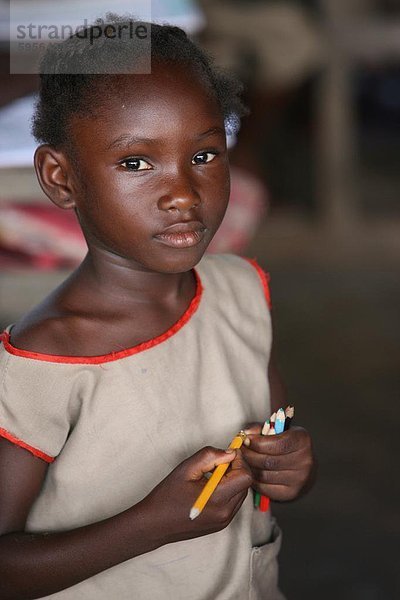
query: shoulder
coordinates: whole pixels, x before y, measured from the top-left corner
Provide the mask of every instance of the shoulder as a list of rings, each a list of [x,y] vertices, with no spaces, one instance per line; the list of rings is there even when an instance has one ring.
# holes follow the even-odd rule
[[[67,303],[56,290],[29,312],[23,316],[15,323],[8,327],[6,331],[9,335],[7,340],[14,349],[29,353],[37,353],[46,355],[67,356],[75,354],[77,346],[84,346],[85,339],[91,339],[94,317],[88,310],[80,312],[71,302]]]
[[[255,258],[244,257],[232,254],[206,254],[195,269],[209,271],[213,270],[217,272],[230,274],[235,273],[240,274],[257,272],[258,276],[262,273],[265,275],[264,269],[260,266]]]
[[[8,328],[9,334],[9,342],[15,349],[27,352],[51,355],[70,356],[76,353],[77,345],[85,354],[85,341],[90,340],[97,321],[94,317],[93,303],[88,302],[83,306],[76,298],[71,282],[73,274],[55,289],[41,302],[24,315],[15,323]]]
[[[261,267],[255,259],[229,254],[211,254],[205,256],[196,268],[204,285],[208,285],[218,290],[221,294],[232,293],[237,297],[241,296],[248,301],[251,295],[257,302],[261,298],[271,309],[271,301],[269,285],[270,278],[268,273]]]
[[[27,352],[49,354],[68,354],[69,347],[68,340],[70,337],[67,331],[72,328],[68,323],[69,319],[63,319],[60,315],[54,314],[43,314],[32,312],[24,317],[16,323],[8,328],[9,338],[9,342],[13,347]]]
[[[51,327],[47,328],[45,320],[30,323],[22,321],[16,324],[18,335],[10,337],[9,332],[14,332],[14,327],[8,327],[1,337],[3,343],[0,346],[0,437],[4,437],[14,444],[23,448],[46,462],[52,462],[66,441],[71,424],[77,420],[84,391],[90,388],[90,380],[83,378],[80,365],[68,365],[49,353],[49,334]],[[83,392],[76,393],[77,388]]]
[[[83,380],[78,370],[71,372],[70,365],[62,365],[53,360],[49,361],[44,353],[38,357],[34,352],[19,350],[7,342],[7,335],[3,335],[3,343],[0,348],[0,436],[49,463],[53,461],[66,441],[71,423],[76,422],[80,411],[81,398],[85,395],[75,393],[77,382],[82,390],[89,388],[89,383]]]
[[[98,324],[99,319],[95,318],[94,302],[92,298],[88,299],[82,292],[82,286],[77,269],[41,301],[9,328],[9,343],[18,350],[46,355],[63,356],[75,355],[77,347],[81,350],[80,354],[85,354],[85,345],[92,337],[93,331],[99,329]]]

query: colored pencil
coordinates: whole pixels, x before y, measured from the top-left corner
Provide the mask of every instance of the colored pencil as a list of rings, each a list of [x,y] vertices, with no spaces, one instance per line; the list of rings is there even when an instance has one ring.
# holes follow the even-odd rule
[[[289,429],[292,420],[294,415],[294,407],[289,405],[284,411],[281,407],[277,412],[274,426],[269,428],[267,435],[273,435],[281,433]],[[269,498],[263,495],[257,493],[260,497],[258,500],[257,507],[255,501],[254,504],[261,512],[267,512],[269,508],[270,502]]]
[[[285,414],[287,418],[293,418],[294,416],[294,410],[295,412],[294,406],[292,406],[288,405],[285,410]]]
[[[191,520],[194,520],[201,513],[229,466],[231,462],[228,462],[217,466],[193,505],[189,515]],[[233,439],[228,449],[237,449],[241,447],[247,436],[243,431],[240,431],[237,436]]]
[[[270,428],[270,423],[268,419],[264,424],[261,433],[261,435],[265,436],[266,435],[267,435]]]
[[[260,501],[259,510],[262,512],[266,512],[269,510],[270,500],[267,496],[262,495]]]
[[[276,413],[273,413],[270,418],[271,419],[266,420],[262,429],[261,434],[263,436],[273,434],[269,432],[275,431],[274,430],[274,422],[276,417]],[[256,508],[260,507],[261,503],[261,498],[262,498],[260,493],[256,491],[254,491],[254,507]]]
[[[294,407],[289,405],[285,410],[285,414],[286,418],[285,423],[285,427],[284,429],[285,431],[289,429],[291,422],[294,416]]]
[[[275,424],[275,433],[278,434],[283,432],[284,431],[285,423],[285,411],[281,407],[277,412]]]
[[[259,506],[259,510],[262,512],[267,512],[269,509],[270,504],[270,500],[267,496],[263,495],[261,495]],[[276,418],[275,422],[270,428],[267,435],[275,435],[276,433],[276,426],[278,422]],[[274,415],[276,414],[275,412]]]

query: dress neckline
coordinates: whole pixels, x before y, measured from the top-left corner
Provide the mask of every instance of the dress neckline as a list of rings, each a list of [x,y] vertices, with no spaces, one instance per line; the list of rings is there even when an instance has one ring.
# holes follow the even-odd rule
[[[13,325],[8,326],[0,336],[2,342],[5,350],[10,354],[21,357],[48,362],[68,364],[99,364],[114,361],[134,355],[149,349],[165,341],[177,333],[191,318],[198,308],[202,297],[203,289],[202,283],[199,275],[196,269],[193,269],[196,281],[196,291],[188,307],[179,319],[167,330],[163,333],[155,337],[129,348],[101,355],[91,356],[68,356],[48,354],[20,349],[12,345],[10,341],[10,334]]]

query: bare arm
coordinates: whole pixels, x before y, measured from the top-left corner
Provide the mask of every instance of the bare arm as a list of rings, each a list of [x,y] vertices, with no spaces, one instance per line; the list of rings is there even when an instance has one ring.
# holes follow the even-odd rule
[[[150,551],[164,542],[157,536],[150,536],[155,527],[149,527],[148,516],[140,505],[106,520],[67,532],[46,534],[30,534],[23,531],[29,510],[39,491],[47,470],[46,463],[5,440],[0,438],[0,488],[1,492],[0,531],[0,598],[8,599],[38,598],[71,586],[110,567],[142,553]],[[8,476],[13,471],[13,477]]]
[[[182,463],[142,501],[131,508],[106,520],[65,532],[35,534],[24,532],[25,522],[30,509],[39,492],[45,476],[47,467],[46,463],[0,437],[0,596],[2,600],[31,600],[51,594],[74,585],[117,564],[171,542],[196,537],[219,530],[227,526],[242,504],[252,480],[247,466],[240,456],[211,448],[205,448]],[[192,522],[188,517],[190,508],[204,484],[204,474],[218,464],[231,461],[235,466],[224,479],[203,514]]]

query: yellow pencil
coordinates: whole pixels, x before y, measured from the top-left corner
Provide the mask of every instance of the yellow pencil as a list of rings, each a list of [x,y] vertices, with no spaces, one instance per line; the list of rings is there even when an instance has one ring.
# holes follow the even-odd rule
[[[228,468],[231,462],[228,462],[217,466],[213,472],[212,476],[210,478],[196,500],[190,511],[190,519],[193,520],[201,513],[212,494]],[[241,447],[247,436],[243,431],[240,431],[236,437],[232,441],[228,449],[237,449]]]

